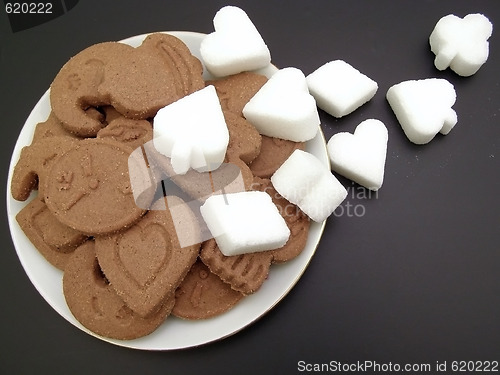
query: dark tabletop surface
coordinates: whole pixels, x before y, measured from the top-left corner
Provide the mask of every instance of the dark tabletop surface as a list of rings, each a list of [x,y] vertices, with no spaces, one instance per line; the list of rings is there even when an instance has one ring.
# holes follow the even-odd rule
[[[327,139],[338,131],[352,131],[363,119],[376,118],[384,122],[390,132],[383,189],[374,195],[340,177],[350,193],[342,208],[329,218],[322,240],[306,272],[290,293],[269,313],[234,336],[197,348],[168,352],[149,352],[122,348],[93,338],[64,320],[42,298],[27,277],[19,261],[10,236],[4,198],[2,202],[1,238],[4,245],[0,253],[1,349],[0,374],[92,374],[175,374],[264,374],[304,372],[314,364],[348,364],[371,362],[381,365],[430,364],[434,368],[445,361],[450,373],[453,361],[500,361],[500,217],[499,210],[500,106],[500,8],[499,0],[403,1],[232,1],[248,13],[270,48],[274,65],[299,67],[306,75],[329,60],[343,59],[379,83],[379,89],[372,101],[338,121],[320,111],[322,129]],[[208,33],[213,30],[212,17],[226,3],[218,1],[111,1],[81,0],[64,15],[31,28],[13,21],[14,32],[3,8],[0,17],[0,58],[2,133],[1,161],[2,191],[5,195],[9,162],[18,134],[31,110],[67,59],[91,44],[155,31],[186,30]],[[403,80],[444,77],[456,87],[458,123],[448,136],[438,136],[427,145],[415,146],[406,139],[385,98],[388,87]],[[469,13],[484,13],[494,25],[488,62],[472,77],[463,78],[449,71],[436,71],[427,39],[439,18],[451,13],[462,17]]]

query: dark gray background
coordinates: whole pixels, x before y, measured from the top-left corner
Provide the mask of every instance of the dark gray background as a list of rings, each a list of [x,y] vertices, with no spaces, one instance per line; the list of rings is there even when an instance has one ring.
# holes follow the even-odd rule
[[[375,117],[387,124],[389,135],[385,182],[377,196],[366,197],[367,192],[345,179],[340,179],[351,192],[341,211],[329,218],[323,238],[308,269],[291,293],[262,319],[232,337],[199,348],[170,352],[143,352],[117,347],[89,336],[68,323],[47,304],[31,284],[19,262],[9,234],[3,198],[1,235],[4,245],[0,254],[1,347],[0,373],[145,374],[197,374],[228,373],[249,374],[296,373],[299,360],[309,363],[376,361],[380,363],[432,363],[457,360],[500,360],[500,217],[499,210],[500,110],[500,4],[499,0],[401,1],[232,1],[248,12],[269,46],[274,64],[280,67],[295,66],[307,74],[329,60],[342,58],[379,83],[379,91],[369,103],[339,121],[321,112],[322,128],[327,138],[339,131],[353,131],[358,122]],[[10,156],[25,119],[67,59],[89,45],[153,31],[172,30],[213,31],[212,17],[227,2],[211,1],[111,1],[81,0],[71,11],[51,21],[13,34],[3,8],[0,17],[0,74],[2,127],[1,186],[4,198]],[[384,97],[388,87],[404,80],[443,76],[456,86],[457,95],[456,110],[459,122],[448,136],[439,135],[428,145],[415,146],[406,139]],[[462,78],[450,71],[440,72],[435,69],[427,38],[440,17],[452,13],[462,17],[473,12],[485,13],[494,24],[488,62],[472,77]],[[363,217],[349,217],[346,204],[363,206]]]

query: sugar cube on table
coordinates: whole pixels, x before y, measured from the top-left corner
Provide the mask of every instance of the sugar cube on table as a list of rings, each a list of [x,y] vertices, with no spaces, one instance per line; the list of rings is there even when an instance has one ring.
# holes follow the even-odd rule
[[[315,99],[309,93],[305,76],[301,70],[291,67],[278,70],[246,104],[243,110],[244,117],[255,126],[259,133],[267,136],[285,139],[297,142],[307,141],[315,137],[319,129],[320,121]]]
[[[383,183],[388,139],[388,132],[386,126],[381,121],[374,119],[368,119],[359,124],[356,128],[353,134],[346,132],[341,132],[332,136],[328,142],[327,147],[328,153],[331,161],[332,169],[336,172],[369,189],[375,191],[379,190]]]
[[[492,33],[493,28],[492,24],[487,17],[481,14],[469,14],[462,18],[451,14],[441,18],[435,26],[429,38],[431,50],[436,56],[434,62],[435,65],[438,70],[444,70],[449,67],[458,74],[462,76],[470,76],[476,73],[479,69],[487,60],[489,53],[489,44],[488,40]]]
[[[445,79],[435,78],[404,81],[390,87],[387,92],[386,97],[402,128],[408,139],[415,144],[425,144],[431,141],[439,131],[444,135],[448,134],[457,122],[457,114],[452,108],[456,100],[456,93],[453,85]]]
[[[209,72],[215,76],[220,77],[263,68],[269,65],[271,60],[270,52],[259,32],[246,13],[240,8],[233,6],[225,6],[218,11],[213,20],[215,31],[204,38],[200,47],[200,53],[205,66]]]
[[[323,65],[307,76],[307,82],[310,92],[316,100],[318,107],[335,117],[339,118],[349,114],[373,98],[376,93],[379,85],[373,80],[343,60],[334,60]]]
[[[271,177],[272,184],[278,193],[292,203],[297,205],[300,209],[314,221],[321,222],[331,215],[347,196],[347,192],[345,188],[331,172],[329,168],[320,162],[320,160],[310,153],[300,150],[295,150],[290,156]]]
[[[259,191],[247,191],[235,193],[215,195],[208,198],[200,208],[201,214],[222,253],[227,256],[237,255],[247,253],[270,250],[282,247],[289,239],[290,231],[284,219],[268,193]]]
[[[218,97],[214,86],[210,85],[183,98],[159,110],[154,118],[153,128],[154,132],[153,143],[158,152],[170,158],[173,169],[178,174],[185,174],[191,168],[201,172],[216,170],[223,162],[229,141],[229,133]]]

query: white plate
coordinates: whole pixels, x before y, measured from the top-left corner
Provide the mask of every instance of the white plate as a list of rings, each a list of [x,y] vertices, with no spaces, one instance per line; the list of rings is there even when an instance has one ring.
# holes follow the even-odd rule
[[[12,237],[19,258],[30,280],[45,300],[62,316],[72,324],[91,335],[111,343],[126,347],[147,350],[171,350],[197,346],[230,336],[252,323],[274,307],[295,285],[307,267],[321,238],[325,223],[312,223],[308,240],[304,251],[296,258],[283,264],[271,266],[269,277],[258,292],[245,298],[231,310],[217,317],[200,321],[186,321],[171,316],[154,333],[142,338],[128,341],[114,340],[98,336],[84,327],[73,317],[66,304],[62,291],[62,272],[49,264],[30,242],[18,225],[15,216],[27,203],[14,200],[11,195],[10,186],[13,169],[18,160],[22,147],[30,144],[36,124],[46,120],[50,112],[49,92],[47,90],[33,109],[19,135],[12,157],[9,171],[7,193],[7,204],[8,218]],[[329,166],[324,135],[320,130],[316,137],[307,143],[306,150],[318,157],[325,165]],[[193,54],[200,58],[199,47],[205,34],[190,32],[169,32],[185,42]],[[127,38],[124,42],[133,46],[139,46],[146,35]],[[277,68],[271,67],[262,73],[271,75]],[[204,76],[208,78],[206,71]]]

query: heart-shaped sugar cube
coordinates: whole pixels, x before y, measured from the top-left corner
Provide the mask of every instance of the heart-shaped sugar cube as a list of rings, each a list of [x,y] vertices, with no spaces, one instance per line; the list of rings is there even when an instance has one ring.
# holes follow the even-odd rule
[[[154,119],[154,135],[153,142],[157,151],[166,156],[171,158],[172,167],[177,174],[185,174],[191,167],[199,172],[211,171],[217,169],[223,162],[229,141],[229,133],[215,88],[210,85],[159,110]]]
[[[244,117],[257,128],[260,134],[272,137],[280,138],[298,142],[303,142],[312,139],[317,133],[320,123],[316,102],[309,92],[305,76],[299,69],[290,67],[281,69],[272,76],[250,100],[245,106],[243,110]]]
[[[384,172],[387,149],[388,135],[387,129],[381,121],[374,119],[368,119],[359,124],[355,130],[354,134],[343,132],[333,135],[328,142],[327,147],[333,170],[338,173],[367,188],[376,191],[382,186],[384,176]]]
[[[451,14],[441,18],[437,23],[429,38],[429,42],[431,47],[431,51],[436,55],[434,63],[437,69],[443,70],[449,67],[458,74],[462,76],[470,76],[476,73],[479,69],[487,60],[489,53],[489,45],[488,40],[492,33],[492,23],[483,14],[470,14],[462,18]]]
[[[263,68],[269,65],[271,60],[270,53],[268,48],[257,29],[248,16],[242,9],[234,6],[225,6],[218,11],[213,20],[215,31],[204,38],[200,47],[200,53],[207,70],[215,76],[221,77],[247,71]]]
[[[431,141],[437,133],[448,134],[457,122],[457,117],[456,113],[452,108],[456,100],[456,93],[453,85],[444,79],[434,78],[428,79],[404,81],[391,87],[387,92],[386,97],[400,124],[409,140],[416,144],[425,144]]]

